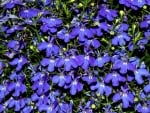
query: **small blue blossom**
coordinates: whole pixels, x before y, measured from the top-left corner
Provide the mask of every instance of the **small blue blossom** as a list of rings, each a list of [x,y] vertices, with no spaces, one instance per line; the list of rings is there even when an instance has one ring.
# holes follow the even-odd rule
[[[70,87],[70,94],[73,95],[74,95],[78,92],[82,91],[83,87],[83,84],[79,82],[79,80],[78,79],[74,79],[71,83],[69,87]]]
[[[119,86],[119,82],[125,82],[126,80],[126,78],[122,76],[118,73],[116,72],[111,72],[113,73],[108,73],[105,77],[104,81],[107,83],[113,82],[112,83],[112,85],[115,86]]]
[[[122,102],[122,106],[123,108],[127,108],[131,106],[134,102],[134,96],[131,91],[127,90],[129,89],[123,89],[122,87],[122,92],[115,93],[113,97],[113,102],[117,102],[121,100]]]
[[[91,90],[96,90],[96,93],[103,95],[104,95],[104,92],[106,96],[109,96],[112,92],[112,88],[106,85],[102,82],[97,82],[97,84],[92,86],[91,85]]]
[[[62,40],[66,43],[68,43],[70,40],[74,38],[69,32],[68,33],[66,29],[62,29],[61,31],[57,32],[57,34],[58,38]]]
[[[40,43],[38,46],[38,50],[41,51],[46,50],[46,56],[48,57],[53,55],[57,55],[59,51],[59,47],[58,46],[54,44],[54,40],[53,37],[50,41],[49,39],[49,42],[45,42],[45,41]]]
[[[58,86],[62,87],[66,84],[72,83],[71,82],[71,76],[69,75],[65,75],[63,72],[58,75],[54,75],[52,78],[52,82],[56,84],[58,84]]]
[[[112,43],[113,45],[117,45],[124,46],[128,40],[129,42],[130,40],[130,38],[127,33],[123,32],[122,33],[116,36],[112,39]]]
[[[30,18],[37,17],[39,12],[39,10],[34,8],[29,8],[31,9],[27,9],[20,11],[20,17],[24,18],[28,18],[29,19]]]
[[[140,113],[150,113],[150,102],[145,103],[147,102],[143,103],[145,104],[138,103],[137,107],[136,105],[136,110]]]
[[[92,38],[93,37],[93,33],[92,30],[84,27],[76,27],[72,29],[71,35],[75,37],[77,36],[79,41],[83,42],[88,38]]]
[[[135,65],[134,65],[129,61],[125,58],[122,58],[122,60],[119,59],[115,60],[114,64],[113,65],[113,69],[118,69],[121,71],[119,72],[123,74],[127,73],[128,69],[130,71],[135,71],[136,68]]]
[[[116,16],[117,18],[117,11],[112,9],[109,9],[105,6],[101,6],[99,12],[98,11],[99,16],[101,16],[105,18],[109,21],[113,21],[115,18]]]
[[[16,66],[16,71],[20,71],[22,68],[27,62],[27,61],[26,57],[22,56],[18,58],[14,58],[11,62],[8,63],[11,64],[9,65]]]
[[[32,89],[36,91],[38,95],[42,95],[40,94],[44,93],[48,92],[51,88],[51,86],[47,83],[46,79],[45,81],[43,80],[38,80],[40,81],[35,81],[33,85],[32,84]]]

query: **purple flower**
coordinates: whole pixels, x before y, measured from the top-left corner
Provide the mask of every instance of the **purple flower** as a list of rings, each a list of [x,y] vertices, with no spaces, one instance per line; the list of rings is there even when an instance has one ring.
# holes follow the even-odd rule
[[[14,40],[10,40],[8,44],[7,45],[8,48],[15,51],[19,51],[21,49],[25,48],[26,44],[25,42],[21,41]]]
[[[43,24],[40,29],[44,32],[50,31],[51,33],[55,33],[57,31],[57,27],[60,27],[62,23],[62,20],[57,18],[46,18],[42,17],[41,20],[43,23]]]
[[[4,83],[2,86],[0,83],[0,102],[2,98],[3,99],[5,99],[3,98],[9,94],[8,87],[8,83]]]
[[[20,99],[17,100],[11,97],[7,102],[8,102],[8,108],[13,108],[13,106],[15,111],[19,111],[24,107],[26,103],[25,102],[26,100],[24,98]]]
[[[56,65],[56,60],[53,58],[43,58],[41,62],[41,65],[45,67],[46,66],[48,66],[48,70],[49,72],[53,72]]]
[[[124,46],[126,43],[126,41],[130,41],[130,38],[127,33],[123,32],[122,33],[116,36],[112,39],[112,43],[113,45],[117,45]]]
[[[147,102],[143,103],[145,104],[138,103],[137,107],[136,105],[136,110],[140,113],[150,113],[150,102],[145,103]]]
[[[9,1],[5,1],[3,4],[4,7],[8,9],[12,9],[13,8],[17,5],[23,5],[24,3],[19,0],[7,0]]]
[[[106,85],[102,82],[97,82],[97,84],[92,86],[91,85],[91,90],[96,90],[96,93],[103,95],[104,95],[104,92],[106,96],[109,96],[112,92],[112,88]]]
[[[106,75],[104,80],[106,84],[107,83],[113,82],[112,83],[112,85],[115,86],[119,86],[119,82],[125,82],[126,80],[126,78],[122,76],[118,73],[117,72],[114,72],[110,73]]]
[[[57,32],[57,34],[58,38],[62,40],[66,43],[67,43],[72,39],[74,38],[70,33],[65,30],[67,29],[62,29],[61,31]]]
[[[94,66],[103,67],[105,64],[106,63],[110,61],[110,56],[109,58],[108,53],[106,53],[102,56],[98,55],[98,56],[95,61],[94,64]]]
[[[117,11],[112,9],[109,9],[105,6],[100,6],[100,9],[98,13],[100,17],[101,16],[105,18],[109,21],[113,21],[115,18],[116,16],[117,18]]]
[[[3,104],[0,104],[0,111],[1,113],[4,112],[5,108]]]
[[[39,12],[39,10],[34,8],[29,8],[31,9],[27,9],[20,11],[20,16],[23,18],[28,18],[29,19],[30,18],[37,17]]]
[[[45,104],[41,104],[41,106],[39,106],[39,111],[46,111],[46,113],[58,113],[58,105],[57,101],[55,101],[48,104],[49,105]]]
[[[31,107],[33,106],[25,106],[22,111],[22,113],[32,113],[33,108]]]
[[[1,60],[0,62],[0,76],[2,74],[4,69],[5,65]]]
[[[128,62],[126,58],[122,58],[122,60],[118,59],[115,60],[113,65],[113,69],[118,69],[121,71],[119,72],[123,74],[127,73],[128,69],[130,71],[135,71],[136,68],[135,65],[133,65],[129,60]]]
[[[122,102],[122,106],[123,108],[127,108],[131,106],[129,105],[132,105],[134,102],[134,96],[131,91],[130,91],[127,89],[120,88],[122,89],[122,92],[115,93],[113,97],[113,102],[117,102],[121,100]]]
[[[74,79],[70,85],[70,94],[73,95],[74,95],[78,92],[82,91],[83,87],[83,84],[79,82],[78,78],[76,79]]]
[[[65,75],[63,72],[58,75],[54,75],[52,78],[52,82],[56,84],[58,84],[59,87],[63,87],[66,83],[67,84],[71,83],[71,76],[69,75]]]
[[[144,20],[140,23],[140,27],[143,28],[148,28],[150,24],[150,15],[146,15],[144,18]]]
[[[27,62],[27,61],[26,57],[22,56],[18,58],[14,58],[11,62],[8,63],[11,64],[9,65],[16,66],[16,71],[20,71],[22,68]]]
[[[100,43],[97,39],[87,39],[89,40],[85,40],[84,45],[85,46],[88,48],[91,46],[92,46],[96,49],[100,47],[101,44]]]
[[[109,32],[111,25],[109,25],[109,24],[105,22],[101,22],[101,24],[96,18],[96,22],[94,22],[98,25],[97,26],[96,28],[91,28],[91,29],[95,35],[100,36],[104,35],[103,34],[103,31],[108,32]]]
[[[24,78],[24,73],[22,73],[12,72],[9,77],[11,80],[23,80]]]
[[[82,106],[84,105],[79,106],[81,112],[78,113],[93,113],[93,111],[91,107],[92,103],[93,103],[92,100],[88,100],[90,101],[86,102],[86,105]]]
[[[59,106],[59,113],[72,113],[73,109],[72,110],[73,106],[72,103],[68,104],[69,103],[60,103]]]
[[[46,18],[42,17],[41,20],[41,21],[49,27],[58,27],[62,24],[62,20],[58,18],[53,18],[55,17],[51,18]]]
[[[41,42],[38,46],[39,51],[40,51],[46,50],[46,57],[49,57],[53,55],[57,55],[59,51],[59,47],[58,46],[54,44],[54,38],[53,38],[48,41],[50,42]]]
[[[144,83],[143,77],[148,77],[150,75],[148,71],[149,70],[147,70],[143,68],[139,68],[141,69],[137,69],[134,71],[135,79],[136,80],[138,84],[140,84]]]
[[[150,83],[144,86],[144,90],[146,93],[150,93]]]
[[[96,82],[97,81],[97,77],[95,77],[92,73],[88,72],[88,73],[83,74],[82,79],[83,81],[87,82],[88,85],[92,85],[91,84]]]
[[[82,42],[83,42],[87,39],[85,38],[92,38],[93,37],[93,33],[92,30],[84,27],[76,27],[72,29],[71,35],[75,37],[78,36],[78,40]]]
[[[63,57],[57,58],[56,63],[57,68],[58,67],[62,67],[64,64],[64,69],[65,71],[69,71],[73,68],[77,68],[78,66],[78,58],[77,60],[76,56],[70,56],[72,57],[67,56],[65,57]]]
[[[35,81],[33,85],[32,84],[32,89],[35,90],[36,90],[37,94],[40,95],[47,92],[51,89],[51,86],[47,83],[46,79],[45,81],[43,80],[38,80],[40,81]]]
[[[15,82],[11,82],[8,87],[9,92],[10,91],[14,91],[13,94],[13,96],[17,97],[21,95],[19,94],[22,94],[26,92],[26,86],[21,82],[23,81],[19,80]]]
[[[9,34],[14,33],[16,31],[21,31],[25,29],[26,28],[20,25],[16,25],[12,26],[9,30],[8,28],[6,32]]]
[[[116,33],[121,32],[127,31],[129,27],[129,25],[125,23],[120,23],[122,24],[117,25],[114,30],[115,30]]]
[[[88,55],[79,55],[78,57],[79,61],[82,61],[80,62],[83,69],[86,70],[90,67],[88,66],[94,66],[95,59],[93,58],[95,57],[91,57],[93,56],[86,54]]]
[[[40,109],[41,104],[42,105],[46,105],[48,102],[48,96],[44,95],[42,95],[40,96],[35,93],[31,96],[31,100],[34,102],[36,102],[36,106]]]

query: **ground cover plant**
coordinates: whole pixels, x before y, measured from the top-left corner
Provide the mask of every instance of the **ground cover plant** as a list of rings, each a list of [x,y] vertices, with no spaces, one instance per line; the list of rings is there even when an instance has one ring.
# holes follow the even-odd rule
[[[150,113],[150,28],[150,0],[1,0],[0,3],[0,113]]]

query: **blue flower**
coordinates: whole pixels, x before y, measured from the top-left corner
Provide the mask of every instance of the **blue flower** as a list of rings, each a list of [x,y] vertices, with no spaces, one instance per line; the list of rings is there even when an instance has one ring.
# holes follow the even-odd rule
[[[141,69],[137,69],[134,71],[135,79],[136,80],[138,84],[140,84],[144,83],[143,77],[148,77],[150,74],[148,71],[149,70],[147,70],[143,68],[139,68]]]
[[[106,85],[102,82],[97,82],[97,84],[92,86],[91,85],[91,90],[96,90],[96,93],[103,95],[104,95],[104,92],[106,96],[109,96],[112,92],[112,88]]]
[[[88,72],[88,73],[83,74],[82,79],[83,81],[87,82],[88,85],[92,85],[91,84],[96,82],[97,81],[97,77],[92,74],[93,73]]]
[[[17,5],[23,5],[24,3],[20,0],[7,0],[9,1],[5,1],[5,4],[4,2],[3,7],[8,8],[6,9],[11,9],[15,7]]]
[[[54,75],[52,78],[52,82],[56,84],[58,84],[58,86],[62,87],[66,84],[72,83],[71,82],[71,76],[69,75],[64,75],[63,71],[62,73],[61,73],[58,75]]]
[[[61,26],[62,22],[62,20],[57,18],[46,18],[42,17],[41,20],[43,23],[43,24],[40,29],[44,32],[51,31],[49,32],[54,33],[58,30],[56,29]]]
[[[106,63],[110,61],[110,56],[109,58],[108,53],[106,53],[102,56],[98,55],[98,56],[95,61],[94,64],[94,66],[103,67],[105,64]]]
[[[76,79],[74,79],[71,83],[69,87],[70,87],[70,94],[73,95],[74,95],[78,92],[82,91],[83,87],[83,84],[79,82],[78,78]]]
[[[4,83],[2,86],[0,83],[0,102],[2,98],[3,99],[5,99],[3,98],[9,94],[8,87],[8,83]]]
[[[107,74],[104,79],[105,83],[109,83],[112,82],[112,85],[115,86],[119,86],[119,82],[125,82],[126,80],[126,78],[122,76],[118,73],[117,72],[114,72]]]
[[[144,86],[144,90],[146,93],[150,93],[150,83]]]
[[[42,95],[40,94],[44,93],[48,92],[51,88],[51,86],[47,83],[46,79],[45,81],[43,80],[38,80],[40,81],[35,81],[33,85],[32,84],[32,89],[36,91],[38,95]]]
[[[26,44],[25,42],[21,41],[14,40],[10,40],[7,45],[8,48],[15,51],[19,51],[21,49],[25,48]]]
[[[65,57],[63,57],[57,58],[56,65],[58,67],[62,67],[64,64],[64,69],[65,71],[69,71],[73,68],[77,68],[79,64],[77,63],[79,62],[77,57],[75,56],[69,56],[71,57],[67,56]]]
[[[75,37],[78,36],[78,40],[82,42],[83,42],[87,39],[85,38],[92,38],[93,37],[93,33],[92,30],[84,27],[76,27],[72,29],[71,35]]]
[[[125,23],[120,23],[122,24],[117,25],[114,30],[116,33],[121,32],[127,31],[129,27],[129,25]]]
[[[133,96],[132,92],[128,91],[128,89],[123,89],[122,87],[122,92],[116,93],[114,94],[113,98],[113,102],[117,102],[121,100],[122,102],[122,106],[123,108],[127,108],[131,106],[134,102],[134,94]]]
[[[59,113],[72,113],[73,109],[73,107],[72,103],[59,103]]]
[[[39,106],[39,111],[46,111],[46,113],[58,113],[58,103],[56,102],[52,102],[47,105],[48,104],[41,104],[41,106]]]
[[[115,60],[114,64],[113,65],[113,69],[118,69],[121,71],[119,72],[123,74],[127,73],[128,69],[130,71],[135,71],[136,68],[135,65],[133,65],[129,60],[128,62],[126,58],[122,58],[122,60],[119,59]]]
[[[66,29],[62,29],[61,31],[57,32],[57,34],[58,38],[62,40],[66,43],[68,43],[70,40],[74,38],[69,32],[68,33]]]
[[[14,91],[13,94],[13,96],[17,97],[21,96],[19,95],[22,94],[26,92],[26,86],[21,82],[23,81],[19,80],[15,82],[11,82],[8,87],[9,92],[10,91]]]
[[[20,71],[22,68],[27,62],[27,61],[26,57],[22,56],[18,58],[14,58],[11,62],[8,63],[11,64],[9,65],[16,66],[16,71]]]
[[[13,108],[14,106],[14,109],[16,112],[21,110],[25,105],[26,103],[25,104],[25,99],[24,98],[20,99],[17,100],[11,97],[7,102],[8,102],[8,108]]]
[[[105,6],[100,6],[100,9],[98,13],[100,17],[101,16],[105,18],[109,21],[113,21],[115,18],[116,16],[117,18],[117,11],[112,9],[109,9]]]
[[[31,100],[34,102],[36,102],[36,105],[39,109],[40,111],[40,106],[42,105],[46,105],[47,104],[49,99],[48,96],[44,95],[40,95],[40,96],[36,94],[38,93],[35,93],[31,96]]]
[[[112,39],[112,43],[113,45],[117,45],[124,46],[126,43],[126,41],[130,41],[130,38],[127,33],[123,32],[122,33],[116,36]]]
[[[140,27],[143,28],[148,28],[150,24],[150,15],[146,15],[144,18],[144,20],[140,23]]]
[[[143,7],[146,3],[146,1],[144,0],[133,0],[132,3],[132,5],[136,6],[140,8]]]
[[[81,64],[81,67],[85,70],[86,70],[90,67],[88,66],[94,66],[95,59],[93,58],[95,57],[91,57],[93,56],[86,54],[88,55],[79,55],[78,58]]]
[[[87,39],[89,40],[85,40],[84,45],[85,46],[88,48],[91,46],[92,46],[96,49],[100,47],[101,44],[100,43],[97,39]]]
[[[46,57],[49,57],[53,55],[57,55],[59,51],[59,47],[58,46],[54,44],[54,39],[53,38],[48,42],[41,42],[38,46],[38,50],[41,51],[46,50]]]
[[[47,70],[50,72],[53,72],[55,68],[56,64],[56,60],[53,58],[43,58],[41,62],[41,65],[45,67],[46,66],[48,66]]]
[[[0,62],[0,76],[2,74],[4,69],[5,65],[1,60]]]
[[[20,17],[24,18],[28,18],[29,19],[30,18],[37,17],[39,13],[39,10],[34,8],[29,8],[31,9],[27,9],[20,11]]]
[[[15,32],[16,31],[20,31],[25,30],[25,27],[24,27],[20,25],[15,25],[13,26],[5,31],[7,32],[5,33],[11,34]]]
[[[150,102],[145,103],[147,102],[143,103],[145,104],[138,103],[137,107],[136,105],[136,110],[140,113],[150,113]]]

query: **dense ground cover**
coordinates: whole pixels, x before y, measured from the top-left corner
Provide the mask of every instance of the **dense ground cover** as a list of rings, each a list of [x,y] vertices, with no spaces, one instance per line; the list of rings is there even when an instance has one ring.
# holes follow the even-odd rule
[[[1,0],[0,5],[0,113],[37,113],[41,112],[52,113],[137,113],[150,113],[150,43],[150,0]]]

